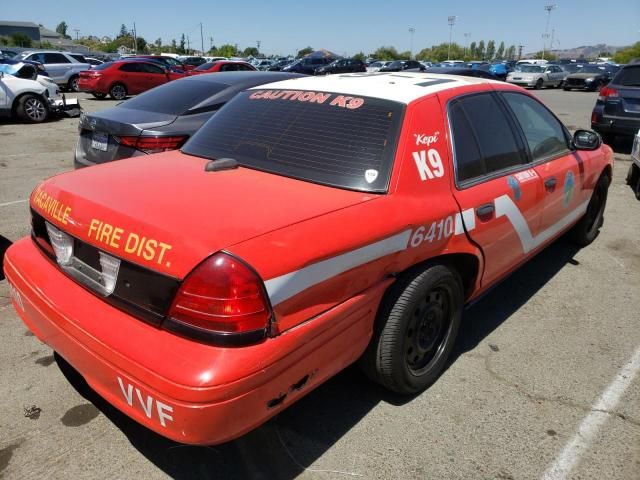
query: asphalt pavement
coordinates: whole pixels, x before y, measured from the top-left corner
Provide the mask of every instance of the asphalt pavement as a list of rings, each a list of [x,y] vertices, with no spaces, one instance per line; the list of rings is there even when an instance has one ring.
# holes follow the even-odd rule
[[[630,162],[630,142],[622,140],[616,143],[616,163],[602,233],[591,246],[581,250],[560,239],[465,312],[456,351],[446,371],[430,389],[412,398],[397,397],[370,383],[352,366],[261,427],[238,440],[216,447],[193,447],[172,443],[140,426],[96,396],[66,364],[29,333],[10,305],[7,281],[0,279],[0,478],[15,479],[72,478],[203,478],[326,479],[341,478],[420,479],[640,479],[640,356],[640,204],[624,181]],[[14,241],[30,233],[27,197],[41,179],[72,169],[72,155],[77,137],[77,119],[64,119],[38,125],[0,122],[0,235]],[[536,93],[570,129],[589,128],[590,113],[597,95],[593,93],[543,90]],[[93,111],[116,104],[79,95],[84,110]]]

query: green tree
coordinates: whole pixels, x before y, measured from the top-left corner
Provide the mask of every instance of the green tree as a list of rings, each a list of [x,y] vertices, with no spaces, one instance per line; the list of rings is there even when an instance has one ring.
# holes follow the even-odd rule
[[[489,40],[487,44],[486,57],[486,59],[490,61],[494,58],[496,49],[495,46],[495,41],[493,40]]]
[[[425,48],[421,50],[415,55],[415,59],[421,61],[431,61],[432,59],[432,49],[430,48]]]
[[[556,54],[554,54],[547,50],[547,51],[544,52],[544,59],[547,60],[557,60],[558,58]],[[541,50],[535,53],[533,58],[539,58],[537,59],[543,58],[543,51]]]
[[[137,38],[136,36],[136,43],[137,51],[138,53],[143,52],[145,52],[147,47],[147,43],[145,39],[142,37],[138,36]]]
[[[175,39],[172,39],[171,42],[171,51],[172,53],[176,53],[177,51],[177,43]]]
[[[449,44],[448,42],[446,43],[442,43],[431,47],[431,59],[440,62],[444,61],[448,59],[460,59],[464,57],[464,48],[456,43]]]
[[[516,47],[515,45],[510,45],[506,51],[505,56],[505,58],[508,60],[515,60],[516,54]]]
[[[504,58],[505,50],[505,46],[504,41],[501,41],[497,50],[496,54],[496,58],[498,59],[502,59]]]
[[[129,36],[129,33],[127,28],[125,24],[121,24],[120,30],[119,33],[116,38],[122,37]]]
[[[636,43],[629,47],[625,49],[619,51],[612,57],[616,63],[630,63],[634,59],[640,59],[640,42],[636,42]]]
[[[376,59],[381,60],[395,60],[400,59],[400,55],[397,51],[395,47],[388,46],[384,46],[379,48],[374,52],[372,56]]]
[[[181,36],[179,45],[177,49],[177,53],[182,54],[184,54],[186,50],[185,49],[185,37],[184,32]]]
[[[477,45],[475,41],[472,41],[469,48],[469,55],[471,59],[475,59],[477,55]]]
[[[11,42],[14,46],[23,47],[27,48],[32,47],[32,39],[25,34],[21,32],[15,32],[10,35]]]
[[[308,46],[302,49],[297,52],[296,58],[301,58],[313,52],[314,50],[312,47]]]
[[[59,23],[56,28],[55,31],[60,34],[64,37],[67,37],[67,34],[68,26],[65,21],[63,21]]]
[[[480,60],[484,60],[485,56],[485,45],[484,40],[481,40],[478,44],[476,54],[476,58]]]
[[[227,58],[237,56],[238,51],[237,53],[235,46],[230,44],[224,44],[215,50],[214,55],[214,56],[218,56],[227,57]]]
[[[353,59],[364,61],[366,60],[366,56],[362,51],[360,52],[359,52],[354,55],[353,54]]]
[[[259,51],[258,48],[254,47],[247,47],[242,51],[243,57],[251,57],[249,56],[255,57],[259,55]]]

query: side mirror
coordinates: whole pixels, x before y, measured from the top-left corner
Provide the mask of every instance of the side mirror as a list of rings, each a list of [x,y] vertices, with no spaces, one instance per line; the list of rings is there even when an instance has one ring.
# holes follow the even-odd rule
[[[578,150],[595,150],[601,146],[602,142],[601,136],[595,132],[588,130],[577,130],[574,135],[572,142],[574,147]]]

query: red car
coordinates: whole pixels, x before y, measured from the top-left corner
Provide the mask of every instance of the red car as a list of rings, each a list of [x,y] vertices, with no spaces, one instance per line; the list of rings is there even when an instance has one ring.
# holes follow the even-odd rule
[[[7,251],[4,266],[15,308],[30,330],[74,366],[97,392],[125,414],[162,435],[188,444],[215,444],[236,438],[267,420],[358,359],[367,375],[391,390],[407,394],[422,390],[438,378],[454,345],[464,308],[567,230],[581,246],[594,241],[600,229],[612,172],[612,152],[593,131],[579,130],[573,136],[539,100],[517,86],[475,78],[404,73],[367,75],[353,74],[287,80],[244,91],[224,106],[179,150],[58,175],[38,185],[31,197],[33,235],[14,243]]]
[[[105,63],[80,73],[78,84],[80,91],[89,92],[96,98],[104,98],[108,93],[114,100],[124,100],[127,96],[141,93],[157,86],[185,76],[184,72],[168,69],[155,61],[140,59],[133,60],[123,60]]]
[[[212,62],[208,62],[201,65],[192,70],[188,71],[188,75],[194,75],[201,74],[218,72],[241,71],[258,71],[255,67],[246,62],[236,61],[216,61]]]

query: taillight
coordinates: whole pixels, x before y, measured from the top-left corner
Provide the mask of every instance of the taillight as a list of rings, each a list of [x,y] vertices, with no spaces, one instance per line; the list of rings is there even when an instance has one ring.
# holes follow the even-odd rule
[[[123,145],[131,147],[149,154],[178,149],[182,146],[188,137],[186,136],[114,136],[116,141]]]
[[[218,253],[209,258],[186,277],[176,295],[164,326],[179,333],[205,341],[236,344],[249,343],[261,340],[266,336],[272,315],[262,279],[252,269],[239,259],[224,253]]]
[[[599,93],[598,100],[605,101],[607,97],[608,98],[615,98],[619,96],[618,90],[611,88],[607,86],[603,86],[605,87],[602,87]]]

